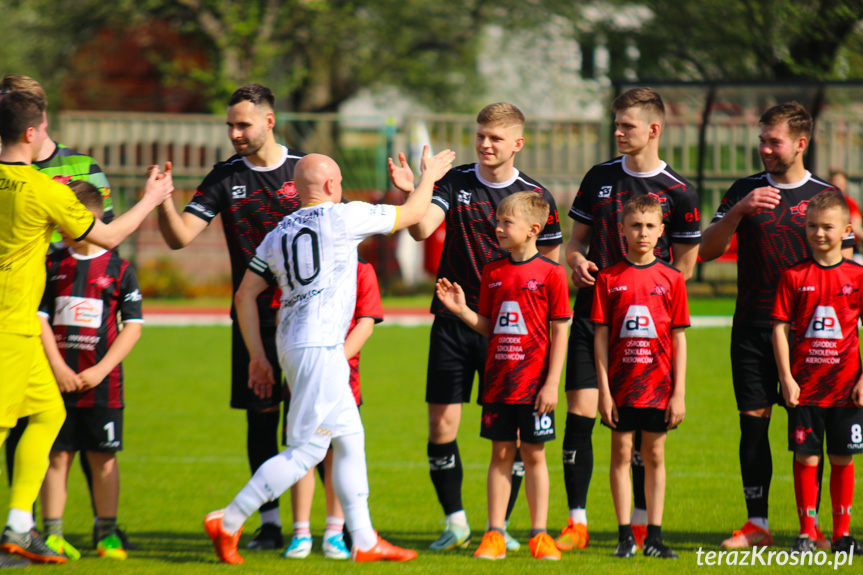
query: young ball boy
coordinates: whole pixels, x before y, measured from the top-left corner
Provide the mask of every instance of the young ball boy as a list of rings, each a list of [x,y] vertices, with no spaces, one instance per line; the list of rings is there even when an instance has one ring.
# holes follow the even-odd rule
[[[63,538],[63,515],[67,494],[67,477],[76,452],[81,451],[88,458],[93,474],[93,491],[97,522],[97,551],[102,558],[125,559],[127,554],[117,533],[117,516],[120,482],[116,453],[122,449],[123,431],[123,373],[121,363],[139,339],[143,323],[141,297],[135,272],[131,265],[115,253],[87,241],[74,241],[60,231],[69,249],[52,253],[47,262],[48,281],[39,311],[45,352],[64,399],[68,416],[50,452],[50,464],[41,490],[44,535],[49,546],[73,559],[80,558],[80,553]],[[100,190],[88,182],[74,181],[70,185],[78,199],[98,218],[102,217],[104,203]]]
[[[475,558],[498,559],[506,556],[505,518],[511,487],[511,473],[519,440],[525,471],[526,492],[532,523],[529,545],[532,555],[538,559],[560,559],[560,553],[546,530],[548,508],[549,480],[543,443],[555,439],[554,412],[566,349],[569,309],[567,278],[563,267],[541,255],[537,250],[536,241],[549,215],[549,204],[537,192],[518,192],[507,197],[498,205],[496,235],[502,248],[512,250],[508,257],[487,264],[482,270],[477,313],[467,305],[464,289],[442,277],[437,283],[437,298],[472,329],[489,338],[485,368],[485,384],[481,398],[483,405],[481,436],[492,441],[492,455],[488,476],[489,529],[475,553]]]
[[[794,486],[800,522],[800,534],[790,550],[799,552],[816,551],[815,521],[818,489],[818,471],[825,435],[831,468],[830,491],[833,508],[832,550],[862,554],[863,550],[849,532],[854,485],[853,455],[863,452],[863,383],[857,327],[863,305],[863,266],[842,257],[842,241],[851,231],[848,206],[840,193],[831,190],[819,193],[810,200],[806,209],[806,237],[812,249],[812,257],[786,270],[781,277],[773,310],[773,344],[783,395],[788,411],[789,450],[794,452]],[[789,344],[789,334],[794,330],[793,343]]]
[[[374,266],[359,258],[358,267],[356,304],[345,341],[345,352],[350,368],[350,384],[352,393],[358,408],[362,403],[359,367],[361,350],[373,331],[374,325],[383,321],[383,311],[379,287]],[[311,470],[291,488],[291,499],[293,515],[293,536],[283,555],[286,558],[303,559],[310,554],[313,542],[310,527],[311,511],[315,488],[315,472]],[[345,560],[350,557],[350,541],[346,541],[344,535],[344,514],[332,484],[332,464],[333,454],[331,448],[324,459],[321,474],[326,494],[326,527],[324,532],[322,549],[326,559]],[[288,411],[286,409],[284,427],[286,432]],[[287,433],[282,441],[287,445]]]
[[[612,448],[610,470],[611,489],[619,526],[619,541],[614,557],[631,558],[637,551],[630,520],[632,488],[629,473],[635,431],[642,431],[641,451],[645,469],[645,489],[648,523],[643,549],[644,556],[676,559],[678,555],[662,543],[661,528],[665,491],[664,445],[667,431],[676,427],[685,416],[685,386],[686,344],[684,329],[690,325],[684,275],[655,256],[655,247],[664,230],[661,204],[650,195],[638,195],[627,201],[622,210],[622,223],[617,224],[629,247],[624,260],[598,273],[591,318],[596,325],[595,352],[599,392],[599,411],[603,424],[612,429]]]

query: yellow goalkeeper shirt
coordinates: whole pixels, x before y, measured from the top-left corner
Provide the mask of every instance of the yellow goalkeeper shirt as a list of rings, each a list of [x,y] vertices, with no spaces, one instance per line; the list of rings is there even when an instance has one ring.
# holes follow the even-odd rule
[[[39,335],[40,326],[36,313],[45,288],[46,274],[45,260],[50,239],[55,226],[62,228],[70,237],[81,239],[87,235],[95,223],[95,217],[77,199],[69,187],[54,181],[48,176],[23,163],[0,163],[0,332],[28,335]]]

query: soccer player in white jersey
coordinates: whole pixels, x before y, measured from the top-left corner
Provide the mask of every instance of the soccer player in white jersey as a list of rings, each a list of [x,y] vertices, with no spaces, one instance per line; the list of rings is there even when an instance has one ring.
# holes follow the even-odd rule
[[[357,247],[364,238],[376,234],[388,234],[420,222],[430,204],[433,186],[451,167],[455,154],[447,150],[425,160],[425,170],[418,186],[402,206],[374,205],[361,202],[341,203],[341,172],[333,159],[317,154],[307,155],[296,164],[295,183],[303,207],[285,218],[262,242],[244,277],[235,298],[240,326],[250,355],[249,384],[261,397],[271,395],[275,383],[271,366],[266,356],[259,332],[256,296],[276,281],[282,290],[277,340],[279,360],[292,392],[288,416],[287,449],[263,464],[227,508],[209,513],[204,525],[222,562],[243,563],[236,547],[244,521],[265,502],[279,496],[322,460],[331,442],[334,449],[333,484],[344,511],[353,542],[351,557],[354,561],[411,560],[417,553],[396,547],[379,537],[372,527],[368,506],[368,485],[364,447],[364,431],[349,384],[349,368],[343,344],[355,303],[357,268]],[[405,161],[400,169],[411,173]]]

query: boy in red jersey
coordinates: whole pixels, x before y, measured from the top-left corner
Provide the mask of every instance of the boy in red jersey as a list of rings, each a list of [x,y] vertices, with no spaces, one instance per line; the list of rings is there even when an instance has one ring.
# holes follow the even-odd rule
[[[77,451],[88,458],[93,474],[93,492],[96,515],[96,538],[100,557],[125,559],[127,555],[117,530],[117,516],[120,482],[116,453],[123,448],[123,371],[120,363],[132,349],[140,336],[143,321],[141,297],[135,272],[131,265],[115,253],[84,240],[76,242],[60,231],[70,249],[54,252],[48,259],[48,283],[39,309],[43,346],[66,405],[67,417],[51,450],[49,467],[41,491],[44,533],[49,547],[75,560],[81,554],[63,538],[62,524],[66,498],[67,476]],[[70,185],[79,200],[97,217],[102,217],[103,199],[99,189],[86,181],[73,181]],[[122,332],[117,320],[119,312]]]
[[[794,485],[800,524],[800,534],[791,548],[792,552],[814,552],[816,548],[815,520],[818,489],[818,471],[825,435],[831,468],[830,491],[833,507],[832,550],[863,554],[859,544],[849,533],[854,484],[853,455],[863,452],[863,383],[857,326],[863,307],[863,266],[842,257],[842,241],[851,231],[848,206],[839,192],[825,191],[813,197],[806,209],[806,235],[812,250],[812,257],[788,269],[781,277],[773,310],[773,344],[784,399],[788,408],[789,451],[794,452]],[[789,335],[793,329],[796,335],[789,345]]]
[[[463,288],[445,278],[438,280],[436,293],[440,301],[470,327],[489,338],[484,387],[481,399],[483,406],[481,436],[492,440],[492,455],[488,477],[489,528],[473,557],[495,560],[506,556],[505,517],[511,486],[511,472],[519,442],[525,469],[526,492],[532,521],[529,546],[532,554],[537,559],[560,559],[560,553],[546,530],[548,507],[549,482],[544,443],[555,438],[553,415],[566,351],[568,320],[570,316],[566,274],[560,265],[542,256],[537,250],[536,239],[542,231],[549,213],[549,204],[537,192],[516,192],[506,198],[498,205],[496,235],[501,247],[511,251],[510,256],[484,265],[480,287],[478,313],[468,308]]]
[[[676,559],[678,555],[662,543],[661,528],[665,490],[664,444],[668,430],[675,428],[685,416],[685,386],[686,344],[684,329],[690,325],[684,275],[655,256],[657,240],[664,232],[661,204],[649,195],[638,195],[627,201],[622,210],[622,222],[618,226],[628,245],[626,259],[600,272],[597,278],[591,318],[596,325],[595,352],[599,393],[599,411],[603,424],[612,429],[612,448],[610,470],[611,489],[619,526],[619,541],[614,557],[633,558],[637,549],[630,522],[632,487],[629,475],[635,431],[642,431],[642,456],[644,463],[648,524],[643,549],[644,556]]]

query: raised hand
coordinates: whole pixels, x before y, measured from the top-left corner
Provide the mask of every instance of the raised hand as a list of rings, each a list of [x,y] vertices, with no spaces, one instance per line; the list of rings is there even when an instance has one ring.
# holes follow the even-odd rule
[[[457,283],[453,283],[445,278],[441,278],[436,283],[436,293],[438,298],[444,305],[448,309],[454,313],[458,314],[467,306],[464,291]]]
[[[429,158],[424,155],[423,162],[423,180],[427,177],[432,177],[434,181],[438,181],[451,169],[455,156],[455,152],[448,149],[442,151],[435,155]]]
[[[396,188],[408,194],[414,192],[414,175],[404,153],[399,153],[398,157],[400,165],[397,167],[392,158],[388,158],[388,171],[391,182]],[[428,147],[424,147],[424,154],[428,154]]]

